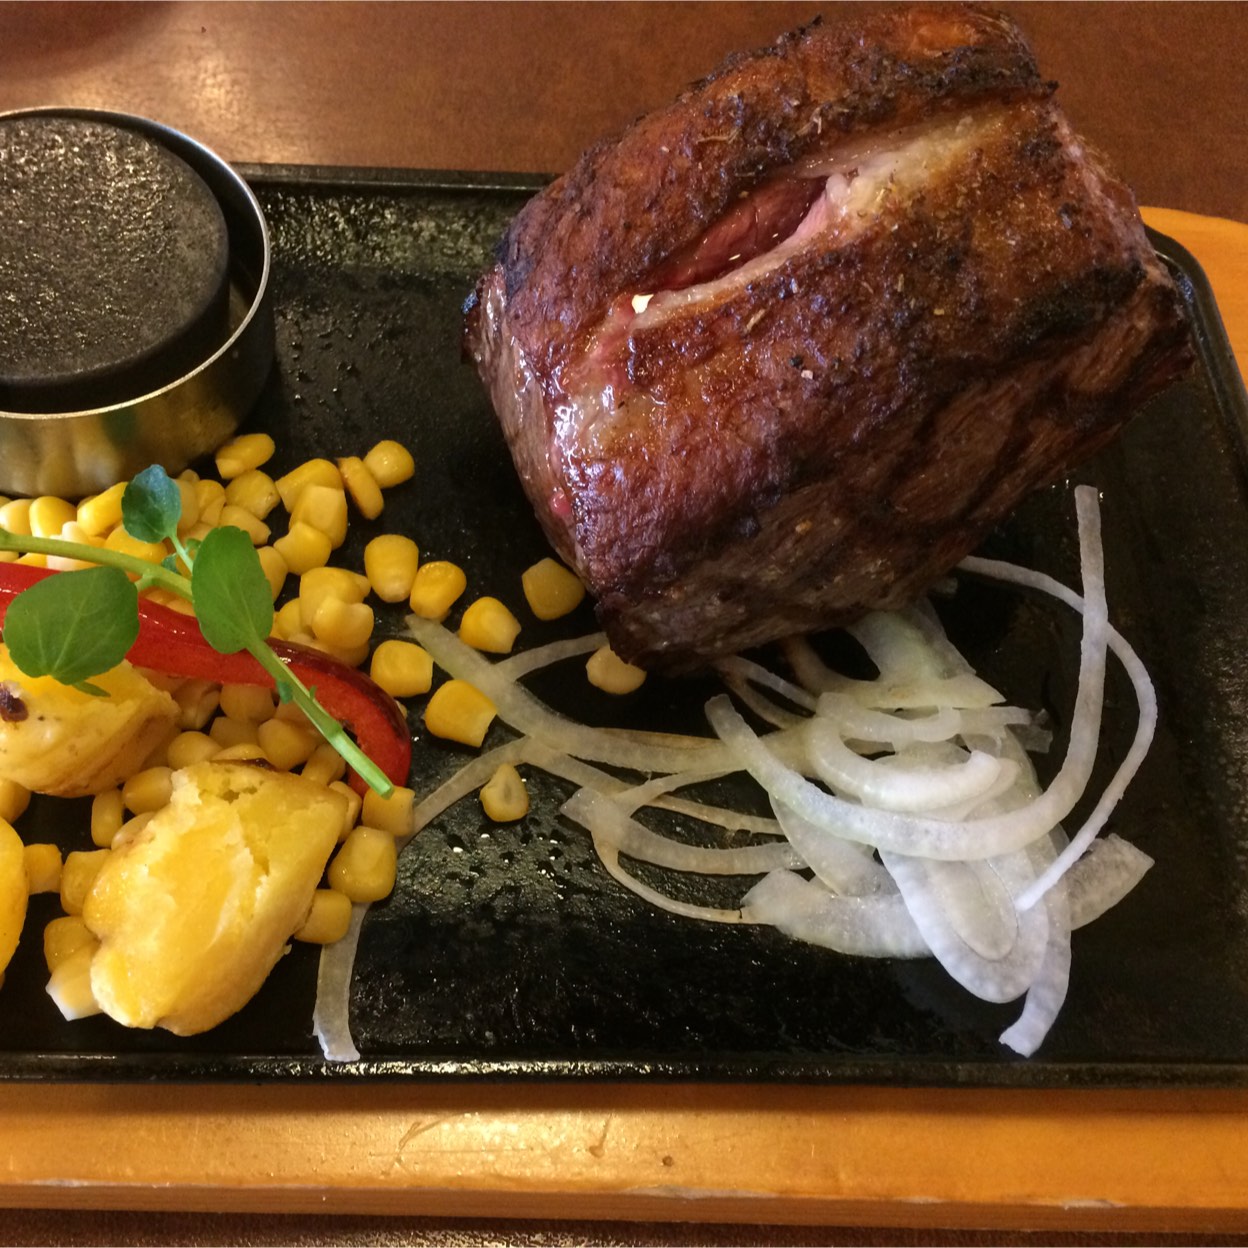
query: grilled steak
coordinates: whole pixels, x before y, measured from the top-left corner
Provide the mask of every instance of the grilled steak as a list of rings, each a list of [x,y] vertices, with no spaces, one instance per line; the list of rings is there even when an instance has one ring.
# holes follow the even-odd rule
[[[814,25],[727,65],[613,140],[597,145],[519,213],[467,307],[466,343],[486,382],[526,490],[552,543],[597,596],[599,615],[618,653],[646,666],[682,669],[719,654],[906,603],[968,553],[1026,492],[1052,481],[1113,438],[1137,404],[1187,366],[1190,350],[1175,289],[1148,243],[1131,194],[1069,128],[1018,29],[1003,15],[961,6],[893,9],[838,30]]]

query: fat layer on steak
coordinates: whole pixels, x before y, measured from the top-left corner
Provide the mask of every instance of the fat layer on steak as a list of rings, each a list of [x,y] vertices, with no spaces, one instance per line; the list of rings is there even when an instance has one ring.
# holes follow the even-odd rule
[[[726,65],[614,139],[597,145],[519,213],[467,307],[466,344],[488,388],[526,491],[552,544],[586,581],[616,651],[649,667],[689,668],[712,657],[910,601],[971,550],[1026,493],[1055,479],[1114,438],[1136,405],[1186,367],[1190,353],[1176,289],[1148,243],[1132,195],[1071,130],[1016,27],[1002,14],[958,6],[897,8],[836,30],[816,24]]]

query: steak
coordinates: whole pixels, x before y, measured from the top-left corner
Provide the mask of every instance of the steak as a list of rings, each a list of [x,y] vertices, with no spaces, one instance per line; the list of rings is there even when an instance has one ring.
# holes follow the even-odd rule
[[[1011,19],[973,6],[895,7],[835,29],[815,23],[752,55],[737,56],[667,106],[592,149],[517,215],[466,307],[466,346],[487,386],[526,492],[550,541],[596,596],[599,616],[617,653],[644,666],[677,670],[783,636],[846,622],[868,610],[912,601],[973,548],[1028,492],[1055,480],[1115,437],[1139,403],[1187,367],[1191,352],[1178,294],[1147,240],[1132,194],[1071,129]]]

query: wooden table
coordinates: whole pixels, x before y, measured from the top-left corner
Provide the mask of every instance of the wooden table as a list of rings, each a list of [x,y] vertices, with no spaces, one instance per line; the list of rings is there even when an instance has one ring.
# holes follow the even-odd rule
[[[414,1215],[541,1219],[548,1242],[560,1242],[556,1218],[734,1222],[719,1238],[745,1243],[747,1223],[906,1227],[1078,1227],[1100,1242],[1127,1231],[1226,1230],[1248,1227],[1248,1091],[1058,1092],[665,1086],[359,1085],[312,1086],[0,1086],[0,1204],[11,1207]],[[549,6],[183,4],[0,5],[0,109],[56,102],[141,112],[189,132],[234,161],[542,171],[562,168],[589,139],[665,98],[731,48],[760,43],[812,13],[808,4]],[[1191,249],[1209,272],[1240,361],[1248,359],[1248,227],[1219,217],[1248,219],[1248,162],[1243,161],[1248,10],[1235,5],[1017,5],[1080,128],[1112,154],[1152,209],[1147,220]],[[79,1234],[143,1239],[144,1231],[97,1214],[90,1224],[7,1214],[9,1235],[28,1225],[64,1242]],[[313,1216],[282,1225],[281,1237],[333,1241],[340,1223]],[[838,1232],[839,1242],[877,1242],[863,1229]],[[640,1242],[684,1235],[651,1227]],[[253,1243],[265,1223],[247,1223]]]

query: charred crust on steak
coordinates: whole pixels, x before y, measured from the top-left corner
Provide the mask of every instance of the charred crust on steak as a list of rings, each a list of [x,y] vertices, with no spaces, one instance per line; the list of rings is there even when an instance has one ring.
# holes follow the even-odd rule
[[[520,212],[466,308],[466,341],[489,388],[522,481],[550,542],[588,583],[615,649],[634,662],[679,670],[725,652],[907,602],[950,568],[1031,490],[1052,481],[1114,438],[1135,405],[1186,368],[1191,355],[1177,292],[1148,243],[1131,194],[1069,128],[1021,35],[1005,15],[960,5],[893,8],[848,27],[806,26],[759,53],[741,55],[617,137],[599,144]]]

